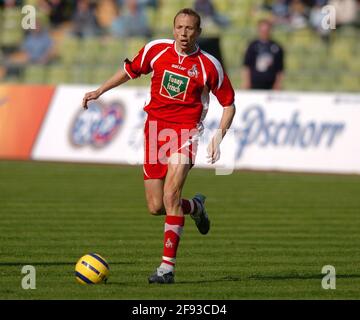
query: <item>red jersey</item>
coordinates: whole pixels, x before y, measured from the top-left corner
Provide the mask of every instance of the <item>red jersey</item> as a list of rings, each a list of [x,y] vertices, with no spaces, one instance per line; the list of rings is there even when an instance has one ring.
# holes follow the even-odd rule
[[[146,102],[144,109],[151,117],[170,122],[179,123],[194,124],[195,126],[205,118],[209,104],[209,93],[210,91],[215,95],[222,106],[229,106],[234,104],[234,91],[231,84],[220,63],[215,57],[203,51],[197,46],[195,51],[191,54],[185,55],[178,52],[175,47],[175,40],[162,39],[153,41],[144,46],[135,57],[132,61],[126,60],[124,66],[125,71],[132,80],[144,74],[152,72],[151,83],[151,93],[150,100]]]

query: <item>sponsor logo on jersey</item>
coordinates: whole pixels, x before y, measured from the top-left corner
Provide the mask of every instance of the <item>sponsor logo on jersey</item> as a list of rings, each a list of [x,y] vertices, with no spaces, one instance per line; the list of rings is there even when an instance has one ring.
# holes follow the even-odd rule
[[[186,68],[182,66],[174,64],[173,63],[171,67],[177,69],[182,70],[182,71],[186,70]]]
[[[164,73],[161,86],[160,93],[163,96],[173,99],[184,101],[186,96],[186,93],[188,86],[190,78],[176,73],[165,70]]]
[[[198,72],[196,64],[195,63],[192,67],[192,69],[188,70],[188,73],[189,77],[193,77],[198,78],[198,76],[199,72]]]
[[[78,147],[82,147],[88,145],[98,148],[104,147],[110,143],[118,133],[124,122],[125,114],[125,109],[122,103],[118,101],[114,101],[108,104],[100,101],[95,101],[90,104],[88,110],[85,111],[81,110],[76,116],[70,129],[70,140],[72,144]]]

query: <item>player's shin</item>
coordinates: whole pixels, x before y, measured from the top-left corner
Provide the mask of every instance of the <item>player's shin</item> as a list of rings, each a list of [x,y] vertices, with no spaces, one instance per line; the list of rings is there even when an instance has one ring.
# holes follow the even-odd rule
[[[175,267],[177,250],[182,232],[185,220],[184,216],[171,216],[167,215],[165,220],[164,237],[164,245],[162,261],[160,268],[167,270],[165,271],[173,272]]]

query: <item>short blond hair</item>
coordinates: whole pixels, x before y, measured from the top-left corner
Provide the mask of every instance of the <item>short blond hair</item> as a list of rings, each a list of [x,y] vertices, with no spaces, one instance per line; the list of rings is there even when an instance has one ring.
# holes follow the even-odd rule
[[[175,21],[177,17],[181,14],[183,14],[195,17],[197,20],[196,26],[199,31],[201,28],[201,18],[199,14],[194,10],[190,8],[184,8],[177,12],[177,13],[174,18],[174,20],[173,22],[175,27]]]

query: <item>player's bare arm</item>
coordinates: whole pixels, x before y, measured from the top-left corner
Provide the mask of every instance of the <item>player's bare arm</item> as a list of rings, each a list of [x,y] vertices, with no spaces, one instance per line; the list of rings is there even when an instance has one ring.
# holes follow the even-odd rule
[[[223,113],[220,122],[219,127],[212,139],[207,148],[208,156],[208,162],[212,164],[219,160],[220,156],[220,144],[226,134],[227,131],[230,127],[234,117],[236,110],[235,105],[231,105],[233,106],[228,106],[224,107]]]
[[[89,108],[88,107],[87,105],[89,101],[98,99],[101,95],[109,90],[122,84],[126,82],[130,79],[126,72],[122,69],[118,71],[102,85],[97,90],[89,92],[86,93],[83,99],[82,107],[85,109]]]

